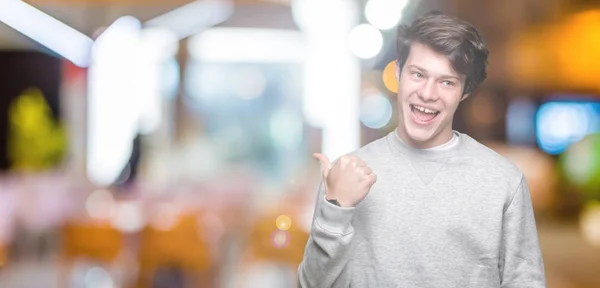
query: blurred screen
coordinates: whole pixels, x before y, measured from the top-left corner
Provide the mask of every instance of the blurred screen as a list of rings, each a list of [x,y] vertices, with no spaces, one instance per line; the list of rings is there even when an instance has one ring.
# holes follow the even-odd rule
[[[278,179],[295,170],[302,164],[306,144],[303,136],[304,132],[302,109],[301,67],[296,64],[284,63],[229,63],[192,61],[189,66],[188,96],[187,104],[192,107],[200,117],[206,133],[218,146],[228,152],[228,163],[245,163],[257,167],[266,176]]]
[[[537,142],[540,148],[547,153],[554,155],[562,153],[569,145],[578,141],[587,135],[600,132],[600,102],[591,100],[581,101],[576,101],[575,97],[571,96],[568,100],[554,100],[543,103],[537,111],[535,121]]]

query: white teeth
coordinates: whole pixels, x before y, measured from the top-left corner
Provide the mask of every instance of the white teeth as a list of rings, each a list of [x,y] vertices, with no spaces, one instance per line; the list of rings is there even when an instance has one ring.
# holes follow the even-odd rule
[[[413,105],[414,108],[422,112],[430,114],[434,114],[438,112],[437,111],[426,108],[419,106]]]

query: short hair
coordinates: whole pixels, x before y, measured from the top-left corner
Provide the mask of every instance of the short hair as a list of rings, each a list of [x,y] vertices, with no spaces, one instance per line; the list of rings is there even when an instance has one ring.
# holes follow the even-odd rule
[[[470,23],[461,19],[447,15],[437,11],[433,11],[423,15],[414,21],[410,26],[406,25],[402,25],[398,27],[397,41],[398,68],[402,69],[405,64],[410,52],[411,45],[415,42],[423,44],[437,52],[446,56],[449,60],[454,70],[466,76],[465,86],[463,90],[463,94],[471,93],[487,78],[487,60],[489,52],[485,40],[476,28]]]

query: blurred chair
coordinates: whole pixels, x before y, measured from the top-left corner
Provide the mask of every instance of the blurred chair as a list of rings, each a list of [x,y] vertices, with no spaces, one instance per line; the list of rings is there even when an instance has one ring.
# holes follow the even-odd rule
[[[156,284],[154,280],[158,272],[169,270],[179,270],[184,272],[185,287],[213,287],[213,262],[211,258],[211,247],[204,241],[202,235],[207,232],[198,224],[198,213],[188,213],[178,215],[171,227],[163,227],[160,229],[151,225],[147,225],[141,232],[138,259],[139,263],[138,288],[152,287]]]
[[[2,269],[7,262],[8,259],[7,254],[7,248],[4,243],[0,242],[0,269]]]
[[[309,233],[301,228],[299,219],[301,214],[297,207],[279,207],[259,217],[251,229],[247,243],[244,250],[243,258],[238,268],[242,270],[238,274],[242,276],[237,287],[249,287],[257,285],[254,281],[261,283],[288,283],[284,285],[294,285],[291,282],[296,273],[296,269],[302,260],[306,243],[309,237]],[[261,277],[269,278],[269,280],[260,280]],[[254,275],[258,273],[263,275]]]
[[[63,227],[61,231],[61,239],[62,237],[60,256],[60,287],[70,287],[68,279],[71,275],[72,269],[76,261],[80,260],[93,262],[103,266],[110,267],[116,263],[120,255],[124,250],[125,242],[122,233],[111,225],[108,221],[90,221],[85,222],[71,221],[67,222]]]
[[[287,231],[280,230],[275,226],[276,220],[281,214],[276,215],[271,215],[260,220],[251,232],[250,242],[251,256],[254,260],[280,262],[287,264],[296,265],[302,261],[305,246],[310,235],[293,224]],[[292,224],[294,221],[293,216],[291,216]]]

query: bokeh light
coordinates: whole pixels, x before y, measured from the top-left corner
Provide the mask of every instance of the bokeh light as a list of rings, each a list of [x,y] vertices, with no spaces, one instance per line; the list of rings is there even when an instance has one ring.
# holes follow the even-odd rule
[[[408,2],[408,0],[370,0],[365,6],[365,16],[368,22],[379,29],[385,30],[390,29],[396,27],[402,17],[402,13],[404,8]]]
[[[580,226],[582,234],[585,240],[590,244],[595,247],[600,248],[600,202],[596,201],[587,204],[583,209],[580,216]]]
[[[590,197],[599,196],[600,198],[600,134],[587,135],[586,137],[570,146],[563,155],[561,155],[560,159],[566,178],[585,192],[593,194]]]
[[[549,39],[550,49],[553,53],[555,62],[552,69],[557,81],[565,82],[562,85],[573,87],[600,88],[597,77],[600,73],[600,41],[598,41],[598,36],[600,32],[600,9],[579,12],[573,15],[564,21],[555,31],[554,36],[562,41],[553,41],[554,39]]]
[[[394,61],[389,62],[385,67],[382,74],[382,78],[384,85],[387,89],[395,94],[398,92],[398,81],[396,77],[396,60],[392,60]]]
[[[126,233],[134,233],[140,231],[145,224],[145,220],[142,214],[142,210],[139,202],[135,201],[124,201],[116,203],[116,212],[111,221],[112,225],[116,228]]]
[[[379,94],[371,94],[366,96],[362,99],[360,108],[361,110],[360,117],[360,121],[367,127],[374,129],[379,129],[385,127],[390,121],[392,117],[392,106],[388,98]]]
[[[289,245],[290,241],[290,235],[288,231],[276,230],[272,232],[271,237],[271,243],[275,248],[282,249],[286,248]]]
[[[149,224],[153,227],[158,230],[167,231],[173,228],[177,222],[178,218],[180,214],[180,206],[173,203],[167,202],[162,202],[156,204],[153,208],[152,213],[149,213]]]
[[[277,217],[276,222],[276,226],[279,230],[284,231],[286,231],[291,228],[292,222],[291,218],[287,215],[281,215]]]
[[[374,57],[381,51],[383,44],[383,37],[380,31],[376,28],[368,24],[361,24],[354,27],[350,33],[348,37],[348,43],[350,51],[356,56],[363,59],[369,59]]]
[[[536,116],[536,131],[538,143],[541,149],[550,154],[558,154],[562,152],[571,144],[579,140],[597,128],[593,123],[598,121],[598,116],[594,111],[599,104],[587,103],[565,102],[550,102],[541,105]]]
[[[98,189],[90,194],[87,199],[85,203],[86,210],[89,216],[96,219],[102,219],[106,220],[110,218],[114,215],[115,211],[115,203],[114,199],[112,195],[108,190],[102,189]]]
[[[85,287],[94,288],[111,288],[115,287],[114,282],[110,274],[106,270],[101,267],[96,266],[88,270],[84,277]]]

